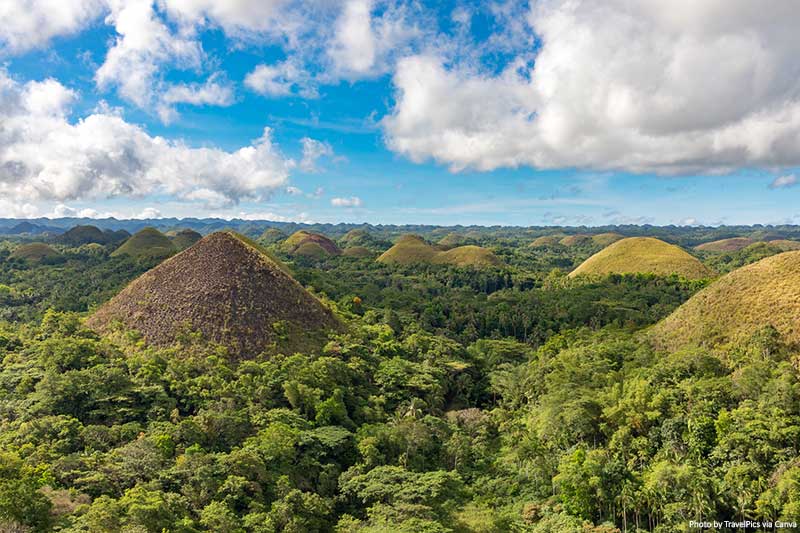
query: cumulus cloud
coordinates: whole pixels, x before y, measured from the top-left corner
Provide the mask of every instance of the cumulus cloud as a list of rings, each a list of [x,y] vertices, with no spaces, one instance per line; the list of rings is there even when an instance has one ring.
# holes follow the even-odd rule
[[[234,92],[233,87],[229,82],[220,81],[221,75],[216,73],[203,83],[178,84],[172,85],[160,96],[160,103],[158,109],[159,115],[163,122],[168,122],[175,118],[176,113],[174,106],[178,104],[188,104],[198,106],[210,105],[217,106],[228,106],[234,103]]]
[[[800,164],[800,79],[794,74],[800,38],[794,23],[795,4],[787,0],[771,3],[769,9],[745,0],[700,3],[684,0],[669,3],[610,0],[602,3],[547,0],[533,3],[527,19],[529,32],[536,32],[543,43],[534,65],[523,52],[500,73],[484,72],[470,63],[449,62],[438,55],[413,55],[401,60],[395,73],[396,103],[392,114],[383,121],[388,147],[417,161],[433,159],[458,170],[466,168],[485,170],[526,165],[542,168],[575,167],[664,173],[699,172],[725,172],[741,166],[787,166]]]
[[[45,45],[54,37],[76,33],[103,13],[104,4],[103,0],[15,0],[0,2],[0,50],[17,53]]]
[[[800,182],[795,174],[789,174],[776,177],[770,184],[769,187],[771,189],[779,189],[793,187],[799,184]]]
[[[302,158],[300,164],[301,171],[310,172],[314,172],[318,171],[317,162],[320,158],[333,156],[334,152],[329,143],[305,137],[301,139],[302,149]]]
[[[346,207],[350,208],[362,206],[362,200],[356,196],[350,197],[336,197],[331,199],[331,205],[335,207]]]
[[[100,109],[90,115],[75,121],[69,120],[69,104],[75,94],[55,81],[19,83],[0,70],[0,168],[0,197],[26,201],[59,201],[130,196],[142,197],[152,194],[166,194],[181,199],[201,202],[210,207],[231,206],[243,199],[259,199],[285,187],[293,161],[284,157],[272,142],[269,128],[250,145],[231,152],[209,147],[193,148],[181,142],[150,135],[139,126],[126,122],[120,115]]]
[[[262,64],[258,65],[245,76],[244,83],[250,89],[262,95],[273,97],[288,96],[295,93],[306,98],[313,98],[318,96],[315,84],[310,75],[302,66],[298,65],[296,60],[292,59],[270,65]]]

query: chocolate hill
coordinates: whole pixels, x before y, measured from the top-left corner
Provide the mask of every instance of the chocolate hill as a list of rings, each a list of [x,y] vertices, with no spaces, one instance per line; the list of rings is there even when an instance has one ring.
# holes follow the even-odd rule
[[[657,345],[673,349],[694,345],[719,346],[748,336],[766,326],[773,326],[787,343],[800,344],[800,250],[772,256],[730,272],[696,294],[653,328],[650,334]]]
[[[202,235],[199,233],[191,229],[182,229],[171,234],[167,234],[176,248],[180,251],[185,250],[197,242],[202,239]]]
[[[139,331],[150,345],[166,345],[172,343],[178,334],[186,330],[199,331],[206,338],[227,346],[233,355],[240,358],[252,357],[264,351],[294,351],[314,347],[323,341],[327,330],[338,328],[339,324],[331,312],[289,275],[280,264],[271,258],[255,243],[233,232],[218,232],[205,237],[193,246],[165,261],[136,279],[114,298],[99,309],[89,320],[89,325],[100,331],[108,331],[117,320],[128,328]]]
[[[482,268],[503,266],[503,262],[489,250],[473,245],[461,246],[444,251],[429,244],[420,236],[408,234],[399,238],[395,245],[378,257],[377,261],[382,263],[408,265],[424,263],[454,265],[452,266]]]
[[[110,255],[115,256],[127,255],[139,259],[158,259],[167,257],[175,253],[178,250],[171,240],[165,235],[156,229],[151,227],[147,227],[137,232],[127,240]]]
[[[309,232],[303,230],[299,230],[286,239],[282,245],[283,250],[290,254],[317,258],[321,258],[330,255],[340,255],[341,251],[334,241],[323,235]]]

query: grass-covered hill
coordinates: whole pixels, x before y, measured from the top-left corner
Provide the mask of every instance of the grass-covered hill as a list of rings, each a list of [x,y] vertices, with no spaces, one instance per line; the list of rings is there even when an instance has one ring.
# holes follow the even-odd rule
[[[574,235],[569,235],[562,238],[559,242],[561,245],[570,247],[584,245],[592,242],[592,238],[590,235],[582,234],[576,234]]]
[[[338,328],[338,323],[333,314],[289,275],[281,266],[250,241],[232,232],[218,232],[206,237],[190,248],[167,260],[135,280],[90,318],[89,324],[102,331],[112,329],[115,321],[121,321],[126,327],[140,332],[148,343],[158,345],[173,343],[180,333],[188,330],[201,332],[205,338],[227,346],[237,357],[252,357],[263,351],[281,348],[298,349],[318,340],[326,330]]]
[[[29,243],[18,246],[10,255],[11,258],[22,259],[33,263],[37,263],[45,260],[54,259],[60,256],[61,254],[50,246],[44,243]]]
[[[529,246],[535,248],[551,246],[560,245],[560,241],[565,237],[562,235],[545,235],[536,238]]]
[[[438,245],[445,249],[449,249],[466,245],[473,244],[474,240],[467,237],[461,234],[454,232],[450,232],[443,237],[438,241]]]
[[[324,235],[316,233],[312,233],[304,230],[301,230],[294,233],[285,240],[281,246],[284,251],[289,254],[314,258],[323,258],[330,255],[340,255],[341,251],[334,241]]]
[[[769,245],[776,247],[783,251],[789,251],[800,250],[800,241],[791,240],[783,239],[777,239],[768,242]]]
[[[397,264],[406,265],[423,263],[442,264],[464,267],[477,267],[500,266],[504,263],[491,252],[481,247],[473,245],[461,246],[444,251],[428,243],[418,235],[404,235],[388,250],[378,257],[377,261],[386,264]]]
[[[182,229],[171,235],[169,235],[174,246],[180,251],[190,247],[202,238],[201,234],[191,229]]]
[[[174,243],[164,234],[154,228],[144,228],[133,235],[110,255],[117,256],[127,255],[134,258],[141,259],[154,259],[168,257],[178,251]]]
[[[130,233],[123,229],[119,230],[102,230],[95,226],[91,225],[80,225],[72,228],[60,235],[56,236],[53,240],[56,244],[61,244],[72,247],[77,247],[86,244],[95,243],[103,245],[119,243],[130,237]]]
[[[274,244],[285,240],[287,237],[286,233],[276,228],[268,228],[258,237],[258,241],[259,241],[265,244]]]
[[[587,275],[605,275],[615,273],[623,274],[628,273],[649,273],[661,275],[667,275],[676,274],[689,279],[700,279],[709,277],[714,274],[697,259],[677,246],[649,237],[631,237],[616,242],[590,257],[568,275],[572,277]]]
[[[698,293],[652,329],[653,339],[661,346],[673,348],[689,345],[722,345],[751,335],[766,326],[773,326],[787,343],[800,343],[800,250],[775,255],[733,271],[719,279]]]
[[[597,234],[591,236],[592,242],[596,245],[604,247],[623,239],[625,237],[619,233],[611,232],[607,232],[603,233]]]
[[[748,237],[733,237],[700,244],[694,248],[699,251],[714,252],[730,252],[740,250],[751,245],[756,241]]]

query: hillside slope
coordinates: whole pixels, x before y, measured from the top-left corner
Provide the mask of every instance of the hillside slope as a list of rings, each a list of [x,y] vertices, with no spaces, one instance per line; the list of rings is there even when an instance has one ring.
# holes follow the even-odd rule
[[[764,326],[773,325],[786,340],[795,343],[800,342],[800,250],[775,255],[736,270],[722,277],[695,295],[652,329],[651,334],[658,345],[672,349],[687,345],[719,345],[753,333]]]
[[[165,235],[153,227],[148,227],[141,230],[133,235],[111,254],[113,256],[127,255],[136,258],[160,258],[167,257],[173,254],[177,251],[175,244]]]

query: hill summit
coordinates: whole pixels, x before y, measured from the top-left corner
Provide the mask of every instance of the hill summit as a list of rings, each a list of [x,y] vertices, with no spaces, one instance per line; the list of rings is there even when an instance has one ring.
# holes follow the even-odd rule
[[[141,258],[146,259],[167,257],[173,254],[177,251],[176,247],[168,237],[156,229],[151,227],[147,227],[137,232],[127,240],[110,255],[114,256],[127,255],[136,258]]]
[[[283,250],[292,255],[304,256],[314,258],[323,258],[330,255],[340,255],[341,251],[334,241],[321,234],[313,233],[303,230],[299,230],[286,239],[282,245]]]
[[[605,275],[615,273],[650,273],[660,275],[667,275],[676,274],[691,279],[702,279],[714,274],[697,259],[678,247],[655,238],[649,237],[632,237],[620,240],[612,244],[590,257],[568,275],[572,277],[586,275]]]
[[[191,247],[167,260],[139,277],[90,317],[89,325],[101,331],[107,330],[116,321],[121,321],[126,327],[139,331],[148,343],[156,345],[170,344],[182,330],[200,331],[206,338],[227,346],[236,357],[252,357],[265,350],[298,350],[320,341],[325,331],[339,326],[333,314],[252,241],[232,232],[218,232],[207,236]]]
[[[800,343],[800,250],[772,256],[733,271],[724,276],[696,294],[653,328],[651,332],[656,344],[666,347],[675,348],[691,345],[721,345],[752,334],[760,328],[772,325],[789,343]]]

